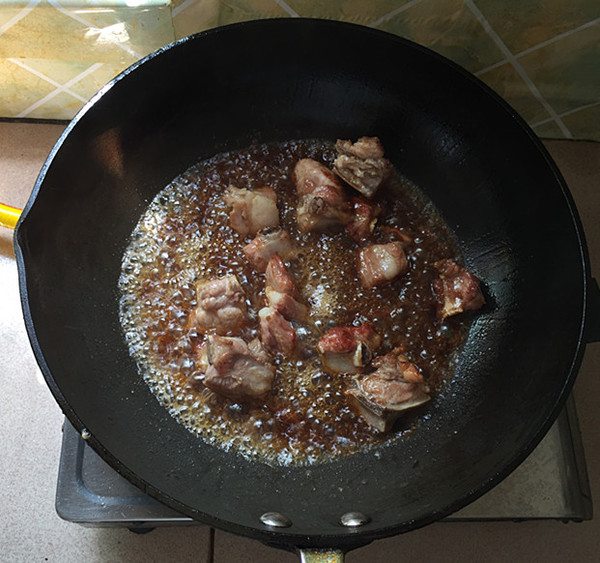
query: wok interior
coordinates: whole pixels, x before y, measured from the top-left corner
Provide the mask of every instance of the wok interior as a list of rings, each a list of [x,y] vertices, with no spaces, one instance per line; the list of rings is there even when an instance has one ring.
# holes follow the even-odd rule
[[[107,460],[144,489],[187,514],[211,524],[268,541],[349,546],[428,523],[455,509],[496,481],[522,460],[549,426],[573,380],[579,359],[585,276],[580,237],[563,184],[540,145],[513,114],[476,81],[446,61],[417,46],[368,29],[329,22],[283,20],[238,25],[181,42],[115,82],[71,127],[40,177],[17,234],[26,318],[36,353],[51,389],[77,429],[88,428],[92,444]],[[393,446],[308,468],[269,467],[205,445],[169,416],[146,387],[128,353],[119,325],[117,284],[122,254],[138,218],[155,194],[193,162],[224,150],[242,148],[254,140],[261,142],[316,137],[354,139],[362,135],[379,135],[393,164],[427,193],[457,234],[468,266],[483,280],[488,304],[475,322],[454,379],[439,398],[423,409],[412,433]],[[257,518],[270,509],[290,516],[294,526],[278,532],[265,529]],[[347,511],[362,511],[372,519],[359,533],[339,526],[339,517]]]

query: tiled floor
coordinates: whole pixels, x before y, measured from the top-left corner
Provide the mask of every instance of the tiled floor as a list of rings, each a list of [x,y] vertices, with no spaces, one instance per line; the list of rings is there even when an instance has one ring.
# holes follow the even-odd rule
[[[73,563],[197,561],[204,562],[297,562],[296,555],[277,551],[250,540],[217,531],[212,544],[210,530],[204,527],[159,529],[142,536],[120,529],[91,529],[60,521],[53,508],[61,433],[62,415],[40,377],[28,343],[21,317],[14,259],[9,231],[0,232],[0,290],[2,297],[0,312],[0,474],[0,560],[11,562],[47,561],[61,563]],[[600,520],[564,525],[556,521],[477,523],[439,523],[402,536],[381,540],[347,555],[348,563],[403,561],[422,562],[449,561],[596,562],[600,553]],[[64,127],[58,125],[0,123],[0,201],[17,206],[24,205],[43,160]],[[600,144],[556,141],[547,145],[571,187],[586,230],[594,274],[600,279]],[[588,346],[575,392],[593,493],[596,498],[600,492],[600,343]]]

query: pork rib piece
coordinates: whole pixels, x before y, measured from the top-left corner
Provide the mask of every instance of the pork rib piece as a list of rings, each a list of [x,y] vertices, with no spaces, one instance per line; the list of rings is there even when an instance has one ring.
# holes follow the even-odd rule
[[[369,239],[372,235],[377,221],[377,217],[381,211],[379,207],[361,197],[352,197],[353,211],[353,219],[345,225],[346,232],[354,241],[359,242]]]
[[[367,322],[359,326],[341,326],[330,329],[319,338],[317,345],[317,349],[320,354],[323,366],[326,371],[332,373],[359,373],[371,360],[374,352],[381,343],[381,338],[375,331],[371,323]]]
[[[264,272],[271,257],[277,253],[284,259],[288,259],[292,257],[296,254],[297,250],[290,237],[289,232],[278,226],[273,227],[268,227],[259,231],[253,240],[242,249],[249,261],[257,271]]]
[[[258,311],[260,339],[265,348],[274,354],[279,353],[289,357],[295,353],[297,342],[297,335],[296,331],[290,322],[274,307],[264,307]]]
[[[202,281],[196,285],[197,305],[192,318],[195,326],[201,332],[215,332],[220,335],[238,333],[248,321],[248,316],[245,293],[236,276],[232,275],[226,277],[208,281]]]
[[[401,349],[398,348],[387,354],[373,360],[373,364],[377,369],[373,372],[358,379],[356,388],[350,390],[349,394],[353,397],[361,415],[372,426],[383,432],[390,430],[396,420],[404,411],[421,405],[430,400],[429,391],[422,375],[414,364],[408,360]]]
[[[367,198],[371,198],[391,174],[393,166],[384,156],[383,147],[378,137],[361,137],[354,144],[349,140],[336,140],[337,157],[334,162],[334,172],[340,176],[343,180]]]
[[[323,231],[331,227],[344,225],[353,219],[353,205],[348,199],[341,184],[331,170],[321,163],[311,159],[301,159],[296,163],[293,175],[297,193],[299,197],[297,209],[297,223],[300,230],[304,232],[313,231]]]
[[[270,358],[263,348],[259,340],[255,339],[248,344],[241,338],[212,335],[207,338],[206,349],[206,355],[208,366],[203,382],[206,387],[220,394],[236,400],[257,398],[261,397],[270,391],[272,387],[276,368],[272,364]]]
[[[279,312],[289,321],[293,320],[302,322],[306,320],[308,316],[308,307],[299,301],[299,293],[285,264],[277,252],[270,259],[265,272],[265,292],[268,304]]]
[[[439,317],[443,319],[467,310],[476,310],[485,304],[485,299],[481,291],[479,280],[473,274],[450,259],[435,262],[434,266],[440,276],[431,284],[438,303],[437,312]]]
[[[265,272],[265,292],[268,306],[263,308],[259,312],[259,328],[261,341],[266,348],[273,353],[280,353],[287,357],[295,354],[297,343],[297,333],[291,321],[305,321],[308,316],[308,307],[299,301],[299,294],[287,268],[281,257],[276,253],[270,259]]]
[[[231,209],[230,216],[230,227],[242,236],[255,235],[259,230],[279,225],[279,215],[277,205],[277,195],[271,187],[263,187],[251,190],[230,185],[225,192],[224,198],[225,202]]]
[[[396,241],[384,244],[373,244],[360,249],[357,254],[357,267],[360,281],[365,288],[369,288],[389,282],[408,271],[409,267],[408,261],[404,249],[404,243]]]

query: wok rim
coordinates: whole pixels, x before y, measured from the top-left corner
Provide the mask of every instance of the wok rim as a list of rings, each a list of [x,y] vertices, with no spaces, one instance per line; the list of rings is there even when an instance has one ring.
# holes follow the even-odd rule
[[[45,356],[37,338],[33,319],[30,311],[24,250],[29,213],[42,187],[49,169],[64,143],[79,123],[114,86],[147,62],[190,42],[237,28],[278,26],[293,20],[295,25],[306,23],[328,26],[354,28],[358,32],[380,36],[420,51],[446,65],[476,86],[514,121],[540,155],[551,172],[568,208],[570,218],[577,237],[581,267],[582,302],[581,319],[576,347],[560,392],[549,415],[524,447],[516,451],[503,468],[478,487],[443,507],[421,518],[367,530],[340,528],[340,534],[307,535],[294,533],[292,528],[278,530],[248,526],[227,521],[192,508],[167,495],[125,466],[92,436],[86,441],[110,466],[143,491],[169,507],[196,520],[232,533],[256,539],[273,546],[286,549],[340,547],[345,551],[368,544],[372,541],[418,529],[448,516],[486,493],[510,474],[525,460],[546,434],[562,409],[577,376],[585,349],[586,306],[591,276],[588,251],[582,224],[568,186],[556,164],[541,141],[521,116],[498,94],[479,79],[459,65],[426,47],[387,32],[352,23],[315,18],[274,18],[265,20],[253,20],[221,26],[188,36],[166,45],[137,61],[113,78],[92,97],[69,123],[48,155],[35,182],[34,187],[15,229],[14,244],[18,273],[21,304],[28,336],[37,362],[49,388],[64,414],[80,434],[86,426],[64,397],[45,360]]]

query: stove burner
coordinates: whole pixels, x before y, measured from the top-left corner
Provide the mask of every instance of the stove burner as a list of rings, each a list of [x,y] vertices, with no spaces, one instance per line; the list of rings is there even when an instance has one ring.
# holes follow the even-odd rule
[[[570,396],[565,407],[548,433],[531,455],[507,478],[486,494],[443,521],[475,521],[549,519],[580,522],[592,518],[592,503],[583,447],[581,440],[574,401]],[[178,513],[148,496],[126,480],[101,459],[85,442],[73,427],[65,421],[57,487],[56,508],[58,515],[65,520],[87,526],[109,527],[114,526],[127,527],[136,532],[149,531],[156,526],[171,525],[203,525]]]

